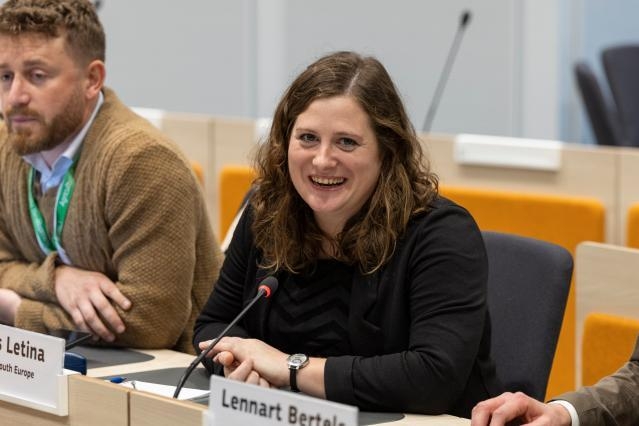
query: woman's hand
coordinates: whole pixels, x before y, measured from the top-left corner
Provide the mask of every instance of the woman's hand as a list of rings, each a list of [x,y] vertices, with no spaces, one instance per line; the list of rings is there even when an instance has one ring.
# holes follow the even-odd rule
[[[235,370],[240,364],[235,358],[232,353],[227,351],[220,352],[213,357],[213,362],[220,364],[224,367],[224,376],[229,377]]]
[[[283,387],[289,385],[289,372],[286,360],[288,355],[257,339],[246,339],[235,337],[223,337],[215,346],[211,352],[214,361],[224,366],[224,373],[226,377],[236,380],[262,385],[267,384],[271,387]],[[200,349],[205,349],[211,341],[200,342]]]
[[[213,361],[219,363],[224,366],[224,376],[232,380],[258,385],[262,387],[271,388],[271,384],[266,380],[260,376],[258,372],[253,369],[253,364],[251,360],[246,360],[243,362],[237,362],[231,352],[225,352],[227,351],[218,353],[214,358]]]

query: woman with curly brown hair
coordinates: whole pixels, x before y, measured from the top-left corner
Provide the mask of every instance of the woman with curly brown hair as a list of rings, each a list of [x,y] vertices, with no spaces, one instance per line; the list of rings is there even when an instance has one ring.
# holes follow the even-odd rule
[[[278,104],[268,139],[261,145],[256,158],[257,177],[255,190],[234,234],[217,284],[195,327],[195,346],[202,351],[256,293],[257,285],[268,275],[276,276],[281,284],[273,298],[258,304],[228,336],[218,342],[204,364],[230,378],[269,387],[288,387],[314,396],[353,405],[372,411],[407,411],[431,414],[448,413],[469,417],[473,404],[499,392],[489,351],[490,326],[486,306],[487,263],[481,235],[468,211],[437,195],[437,177],[431,173],[393,82],[379,61],[350,52],[338,52],[319,59],[297,77]]]

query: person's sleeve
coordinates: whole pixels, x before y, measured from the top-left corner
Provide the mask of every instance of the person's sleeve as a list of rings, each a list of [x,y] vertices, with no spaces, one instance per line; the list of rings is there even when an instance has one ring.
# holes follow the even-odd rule
[[[70,330],[76,329],[75,325],[70,317],[63,308],[54,303],[50,303],[23,297],[15,319],[15,327],[41,333],[47,333],[51,330],[65,329]]]
[[[5,200],[0,199],[0,288],[11,289],[22,297],[49,302],[55,302],[56,298],[54,288],[54,277],[56,254],[52,253],[40,264],[27,262],[17,250],[5,220],[5,209],[10,207],[5,205]]]
[[[552,400],[547,403],[550,404],[554,404],[562,406],[569,414],[571,421],[571,426],[580,426],[578,414],[574,406],[570,402],[563,400]]]
[[[418,233],[412,251],[406,287],[408,291],[410,323],[406,350],[375,356],[345,356],[328,358],[325,370],[325,385],[328,399],[355,405],[366,410],[383,410],[417,412],[428,414],[448,413],[461,396],[475,362],[484,330],[486,311],[487,262],[481,234],[470,215],[458,206],[431,211],[426,222],[413,231]],[[403,329],[396,333],[406,333]]]
[[[21,328],[44,333],[48,331],[45,322],[50,328],[74,328],[71,318],[58,306],[54,288],[55,269],[57,253],[52,253],[45,257],[41,263],[27,261],[18,249],[15,239],[15,234],[9,231],[9,227],[6,221],[7,209],[16,209],[15,205],[8,206],[0,190],[0,288],[8,289],[14,291],[21,297],[22,301],[15,318],[14,326]],[[24,215],[28,214],[25,209]]]
[[[204,224],[209,224],[201,216],[207,213],[202,206],[203,198],[197,182],[189,166],[178,153],[163,145],[152,144],[131,154],[121,150],[113,161],[117,172],[109,173],[104,204],[109,241],[113,248],[112,260],[118,276],[116,283],[120,290],[132,303],[128,311],[115,307],[126,325],[126,331],[117,337],[117,344],[141,348],[169,348],[174,346],[185,329],[192,310],[192,295],[197,255],[197,232],[211,232],[211,229],[199,229]],[[215,265],[216,252],[206,254],[212,269]]]
[[[613,374],[605,377],[593,386],[584,387],[574,392],[557,396],[555,399],[568,401],[576,408],[581,425],[602,425],[609,426],[639,424],[639,338],[631,360]]]
[[[194,337],[193,341],[196,352],[200,354],[199,343],[216,337],[235,317],[243,307],[244,293],[250,248],[253,244],[250,231],[251,215],[251,210],[248,206],[242,213],[225,257],[218,280],[204,308],[196,320],[194,330]],[[247,330],[236,324],[229,332],[228,336],[249,337]],[[204,358],[203,363],[210,373],[215,371],[212,361],[208,358]],[[215,373],[220,373],[219,368]]]

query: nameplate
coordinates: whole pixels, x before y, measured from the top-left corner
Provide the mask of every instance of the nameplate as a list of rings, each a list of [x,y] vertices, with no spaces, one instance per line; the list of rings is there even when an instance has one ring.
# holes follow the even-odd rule
[[[230,380],[217,376],[211,376],[211,392],[209,402],[209,409],[204,421],[205,426],[242,426],[254,424],[280,426],[358,426],[358,408],[286,391],[265,388]]]
[[[12,403],[63,416],[68,414],[68,402],[67,379],[64,375],[63,370],[65,341],[63,339],[8,326],[0,325],[0,399]]]

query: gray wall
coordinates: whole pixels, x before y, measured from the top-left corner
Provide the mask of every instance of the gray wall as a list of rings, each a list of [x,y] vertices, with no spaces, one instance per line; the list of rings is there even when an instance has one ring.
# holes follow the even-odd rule
[[[117,90],[123,100],[131,105],[179,111],[234,115],[251,115],[254,89],[249,82],[253,79],[254,67],[251,59],[253,38],[249,29],[254,24],[246,12],[249,1],[239,0],[216,1],[206,0],[190,0],[181,2],[149,0],[103,0],[100,16],[107,34],[107,83]]]
[[[289,0],[287,4],[288,19],[284,28],[286,43],[283,49],[286,68],[297,73],[312,59],[334,50],[354,50],[376,56],[385,64],[399,89],[415,126],[421,127],[458,25],[460,12],[472,6],[473,15],[462,42],[433,126],[436,131],[510,134],[515,130],[511,115],[513,104],[513,2],[500,0],[485,0],[475,6],[469,1],[448,0],[444,2],[438,1],[399,0],[382,2],[326,0],[322,2]],[[257,112],[265,115],[269,112],[264,108]],[[486,99],[491,99],[488,109]]]
[[[540,84],[555,86],[553,69],[542,71],[550,79],[538,80],[526,90],[522,90],[525,44],[534,53],[534,43],[543,44],[547,41],[528,40],[523,31],[526,10],[520,5],[526,2],[506,0],[463,1],[409,0],[381,1],[357,0],[344,1],[278,0],[191,0],[187,2],[127,1],[106,0],[100,13],[108,34],[108,83],[116,89],[127,103],[138,106],[204,113],[258,117],[270,116],[281,93],[294,76],[309,62],[330,51],[350,49],[377,56],[387,67],[405,100],[409,114],[417,128],[421,126],[463,10],[469,7],[473,14],[433,126],[433,131],[485,133],[547,137],[557,137],[554,90],[536,102],[532,95],[548,91],[534,88]],[[553,46],[543,47],[545,57],[530,62],[535,68],[554,67],[558,54]],[[554,0],[528,0],[530,9],[555,11]],[[550,41],[555,41],[553,28]]]
[[[614,43],[639,40],[639,27],[635,22],[639,12],[637,0],[446,0],[345,0],[188,0],[184,2],[148,0],[104,0],[100,15],[107,32],[107,81],[129,105],[179,111],[233,116],[268,117],[285,87],[303,67],[321,55],[334,50],[352,49],[377,56],[385,64],[399,88],[415,126],[421,127],[462,11],[469,8],[473,14],[433,125],[433,131],[453,133],[465,132],[584,141],[592,140],[574,84],[571,67],[578,57],[590,61],[600,75],[599,54],[601,48]]]

